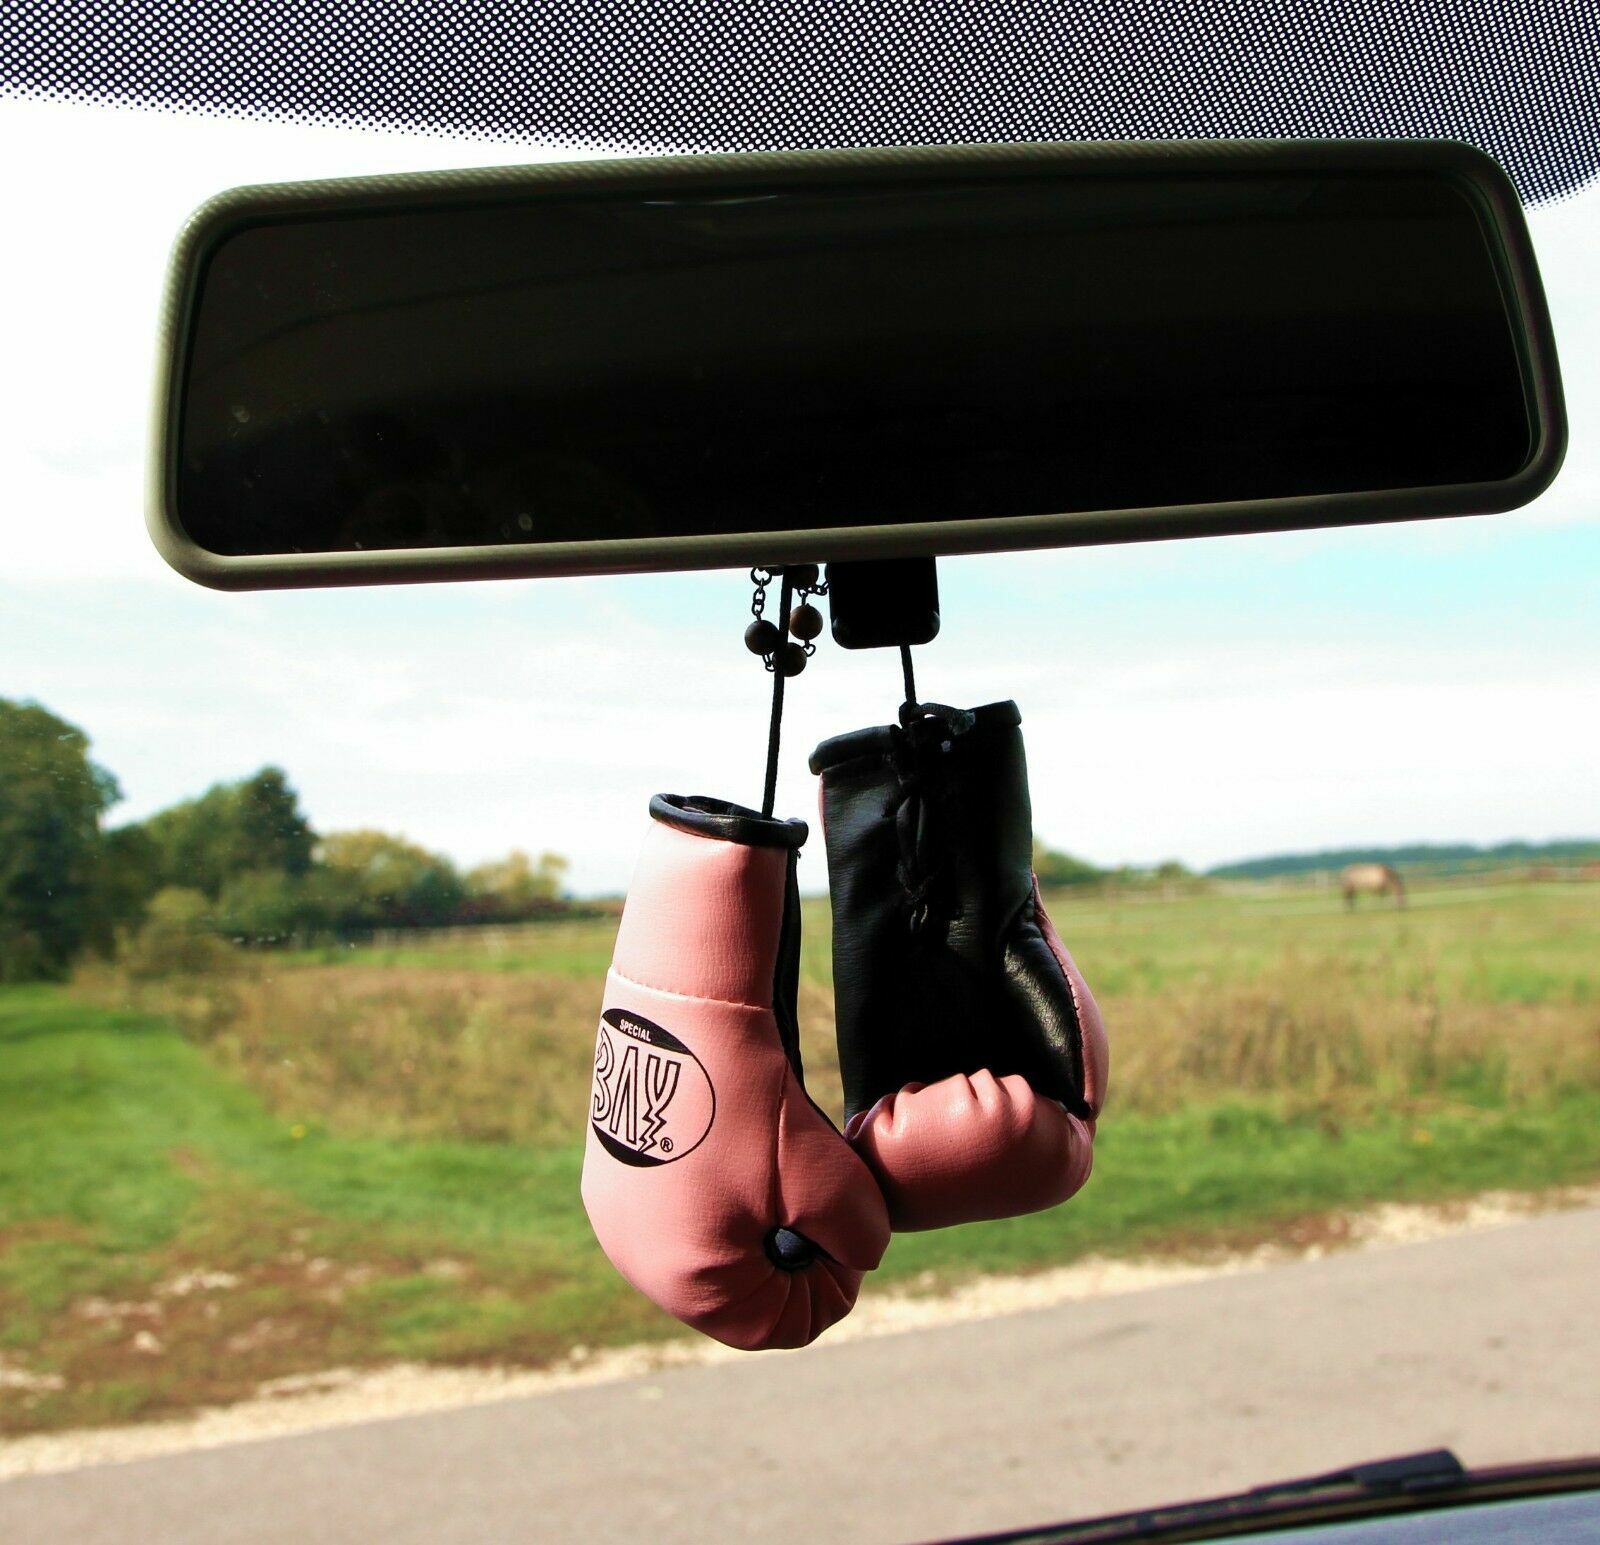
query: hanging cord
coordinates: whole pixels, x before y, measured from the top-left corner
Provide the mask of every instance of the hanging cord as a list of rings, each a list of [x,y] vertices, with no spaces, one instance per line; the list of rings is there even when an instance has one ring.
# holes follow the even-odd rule
[[[789,570],[782,571],[778,624],[777,667],[773,669],[773,688],[762,811],[764,817],[771,818],[774,810],[786,673],[783,667],[783,655],[788,639],[792,593],[792,582]]]
[[[824,629],[824,619],[810,598],[827,594],[829,588],[815,563],[781,568],[754,567],[749,574],[755,590],[750,608],[753,620],[747,625],[744,637],[746,649],[762,658],[766,668],[774,677],[762,815],[771,818],[775,803],[777,766],[786,678],[800,673],[816,651],[816,640]],[[774,579],[781,577],[778,623],[773,623],[764,617],[767,590]]]
[[[883,814],[894,823],[899,850],[896,876],[901,888],[905,917],[912,934],[919,934],[932,918],[951,916],[948,847],[952,801],[959,803],[960,792],[940,765],[958,739],[976,727],[976,716],[970,711],[918,701],[910,646],[899,646],[905,698],[899,712],[899,729],[891,732],[891,760],[896,782],[886,801]]]
[[[912,658],[910,646],[904,644],[900,645],[900,657],[904,680],[905,708],[914,710],[917,702]]]

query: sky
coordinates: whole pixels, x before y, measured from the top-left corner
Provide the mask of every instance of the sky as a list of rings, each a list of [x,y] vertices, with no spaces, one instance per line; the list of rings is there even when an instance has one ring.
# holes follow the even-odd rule
[[[189,211],[217,190],[246,183],[592,156],[578,146],[558,152],[419,136],[0,99],[8,232],[0,263],[0,697],[38,701],[87,731],[125,793],[112,821],[132,820],[270,762],[285,767],[319,831],[376,825],[471,865],[516,847],[566,853],[577,893],[625,888],[654,791],[699,792],[759,804],[770,679],[741,646],[750,590],[742,572],[225,595],[197,587],[166,568],[143,530],[143,465],[158,302],[170,243]],[[1358,529],[940,560],[944,631],[917,659],[922,696],[965,705],[1014,697],[1022,708],[1037,832],[1052,844],[1103,864],[1180,860],[1199,867],[1270,852],[1350,845],[1600,836],[1600,188],[1528,215],[1556,327],[1572,433],[1566,465],[1550,492],[1516,514]],[[804,758],[821,737],[893,718],[900,684],[893,652],[844,653],[827,642],[789,690],[778,813],[811,815],[816,795]],[[820,839],[801,862],[806,889],[824,884]]]

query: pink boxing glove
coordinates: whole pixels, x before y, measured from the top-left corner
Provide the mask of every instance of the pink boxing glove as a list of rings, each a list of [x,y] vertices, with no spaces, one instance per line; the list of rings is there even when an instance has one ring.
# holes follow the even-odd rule
[[[878,1265],[890,1237],[884,1201],[868,1168],[805,1093],[796,1019],[800,925],[795,864],[808,827],[707,798],[659,795],[650,802],[652,822],[622,916],[598,1030],[582,1188],[584,1205],[603,1251],[627,1281],[679,1320],[731,1346],[749,1349],[805,1346],[850,1311],[865,1273]]]

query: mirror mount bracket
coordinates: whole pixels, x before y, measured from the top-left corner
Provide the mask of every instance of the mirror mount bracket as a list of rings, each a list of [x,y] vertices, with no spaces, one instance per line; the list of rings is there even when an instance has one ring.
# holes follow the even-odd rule
[[[935,557],[829,562],[826,567],[832,639],[841,647],[852,650],[920,645],[931,642],[939,632],[941,619]]]

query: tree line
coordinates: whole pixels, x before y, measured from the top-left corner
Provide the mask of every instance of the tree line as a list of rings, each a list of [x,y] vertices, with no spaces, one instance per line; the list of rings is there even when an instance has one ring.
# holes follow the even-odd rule
[[[566,910],[562,887],[568,861],[556,853],[513,853],[463,873],[447,858],[390,833],[367,829],[320,834],[313,829],[285,772],[270,766],[165,809],[143,821],[108,828],[105,816],[123,796],[114,775],[91,759],[89,736],[40,705],[0,699],[0,982],[61,977],[86,949],[106,953],[151,921],[200,930],[257,947],[312,937],[357,938],[380,929],[523,921]]]
[[[1227,879],[1270,879],[1339,870],[1354,863],[1380,863],[1396,868],[1425,868],[1439,874],[1539,864],[1567,865],[1600,860],[1600,840],[1589,838],[1543,842],[1511,841],[1493,845],[1453,844],[1417,844],[1383,847],[1354,847],[1267,856],[1218,866],[1207,871],[1210,876]]]
[[[1169,860],[1152,867],[1125,865],[1108,868],[1098,866],[1070,854],[1054,849],[1035,838],[1033,853],[1033,869],[1040,886],[1046,890],[1092,886],[1113,890],[1128,889],[1138,890],[1183,888],[1192,889],[1201,886],[1204,881],[1189,868],[1177,860]]]

